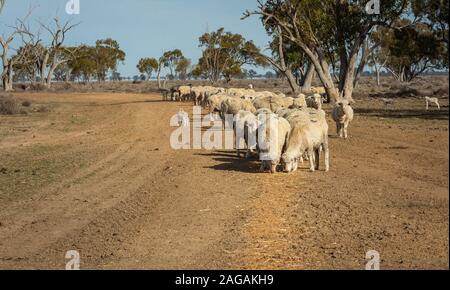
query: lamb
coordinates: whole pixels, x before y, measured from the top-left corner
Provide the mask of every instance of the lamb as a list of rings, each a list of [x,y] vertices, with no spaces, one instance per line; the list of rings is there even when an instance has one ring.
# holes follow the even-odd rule
[[[425,96],[427,97],[425,97],[426,105],[426,110],[429,110],[429,104],[432,103],[437,104],[435,105],[439,108],[437,109],[440,110],[440,106],[438,98],[432,97]]]
[[[258,136],[265,139],[262,142],[258,139],[258,145],[260,152],[260,158],[262,162],[260,170],[263,172],[269,169],[271,173],[275,173],[277,167],[280,162],[283,152],[291,130],[291,127],[289,123],[286,119],[279,117],[272,113],[273,114],[262,114],[258,116],[258,120],[264,124],[260,129],[263,128],[265,133],[263,137]]]
[[[354,116],[354,112],[351,106],[350,105],[348,100],[343,99],[339,101],[338,101],[334,107],[332,111],[332,117],[335,122],[336,122],[337,130],[337,134],[340,138],[344,138],[347,139],[348,137],[348,128],[349,124],[353,121]]]
[[[283,161],[285,166],[284,170],[289,173],[298,169],[298,161],[306,153],[310,163],[310,171],[313,172],[319,169],[320,151],[324,150],[325,160],[325,171],[329,172],[329,158],[328,135],[328,126],[325,113],[323,110],[307,109],[309,110],[302,110],[295,114],[287,118],[292,128],[290,133],[285,152],[282,156]]]

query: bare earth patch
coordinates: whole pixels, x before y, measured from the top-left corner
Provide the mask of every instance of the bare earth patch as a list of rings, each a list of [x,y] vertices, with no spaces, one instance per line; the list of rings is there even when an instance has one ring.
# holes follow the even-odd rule
[[[66,250],[78,250],[81,255],[81,267],[85,269],[222,269],[364,269],[366,251],[377,250],[382,255],[381,267],[391,269],[448,269],[449,187],[448,100],[444,100],[444,110],[424,112],[424,103],[417,99],[400,99],[393,108],[386,110],[380,102],[371,98],[358,101],[356,107],[357,117],[350,129],[350,139],[346,141],[334,138],[334,127],[330,121],[332,171],[309,173],[305,166],[298,172],[291,174],[278,173],[273,175],[258,173],[258,162],[238,159],[232,151],[175,151],[170,148],[170,117],[181,108],[190,112],[191,104],[161,102],[158,95],[97,93],[93,94],[20,93],[18,97],[51,107],[50,111],[16,116],[0,116],[0,269],[41,268],[64,269]]]

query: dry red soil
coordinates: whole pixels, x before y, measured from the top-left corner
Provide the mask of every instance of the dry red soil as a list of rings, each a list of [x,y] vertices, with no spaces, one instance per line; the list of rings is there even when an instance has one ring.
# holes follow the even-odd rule
[[[168,139],[174,129],[169,126],[170,117],[181,108],[189,112],[192,104],[162,102],[160,96],[137,94],[74,94],[22,93],[18,97],[50,106],[51,112],[16,116],[0,116],[0,269],[65,269],[65,251],[78,250],[81,255],[81,268],[89,269],[364,269],[366,251],[375,250],[381,254],[381,269],[449,269],[449,193],[448,100],[442,110],[425,112],[423,101],[415,99],[400,99],[392,109],[385,110],[380,102],[373,100],[360,100],[356,105],[356,120],[351,124],[349,141],[335,138],[334,126],[330,120],[331,171],[310,173],[305,166],[293,174],[277,173],[272,175],[259,173],[257,160],[238,159],[234,151],[172,150]]]

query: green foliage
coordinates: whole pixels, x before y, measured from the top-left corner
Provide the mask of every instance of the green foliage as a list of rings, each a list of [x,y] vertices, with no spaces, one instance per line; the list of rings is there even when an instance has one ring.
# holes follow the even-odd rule
[[[141,74],[145,74],[148,76],[145,78],[150,79],[153,72],[158,70],[159,65],[157,60],[154,58],[141,58],[137,66],[138,69]]]
[[[4,5],[6,1],[7,0],[0,0],[0,14],[2,12]]]
[[[375,53],[377,58],[384,61],[387,68],[401,81],[411,81],[420,74],[432,68],[440,69],[446,66],[447,52],[445,45],[441,42],[433,31],[430,26],[420,22],[416,23],[412,23],[410,19],[402,19],[396,23],[393,29],[385,28],[380,27],[372,36],[372,40],[380,47]]]
[[[110,38],[102,40],[96,41],[94,60],[96,65],[96,71],[98,80],[104,81],[108,72],[117,70],[118,63],[124,61],[126,56],[125,52],[120,49],[118,42]]]
[[[213,82],[217,81],[222,77],[229,81],[232,78],[242,73],[241,67],[245,64],[250,65],[267,65],[266,61],[261,55],[259,50],[252,41],[247,41],[242,35],[224,31],[224,28],[221,28],[215,32],[203,34],[199,39],[200,46],[203,50],[198,66],[194,70],[196,75],[203,75]]]
[[[175,69],[175,71],[178,75],[179,79],[184,80],[188,78],[189,73],[188,71],[191,65],[191,63],[190,59],[184,58],[184,57],[179,60]]]
[[[449,33],[449,25],[448,21],[449,17],[449,0],[412,0],[412,8],[414,15],[420,19],[424,24],[428,25],[430,29],[436,37],[436,39],[440,41],[445,45],[446,51],[443,64],[448,70],[449,60],[448,55]]]
[[[71,71],[71,79],[83,79],[84,81],[88,81],[95,77],[100,81],[104,81],[109,72],[115,72],[119,63],[125,61],[125,52],[122,51],[117,41],[116,41],[109,38],[104,40],[98,40],[95,46],[87,46],[83,45],[77,48],[74,58],[67,63]]]
[[[406,11],[408,0],[386,0],[380,1],[380,14],[370,14],[366,12],[366,7],[370,0],[265,0],[261,1],[257,12],[246,12],[245,17],[255,14],[260,16],[264,26],[269,33],[280,34],[290,42],[295,44],[314,64],[319,77],[331,98],[337,99],[340,93],[344,98],[351,98],[352,91],[357,82],[358,71],[363,67],[365,59],[358,57],[368,37],[376,26],[388,26]],[[335,75],[338,80],[338,88],[335,88],[333,76],[331,74],[331,69],[340,71]]]
[[[93,77],[97,75],[97,62],[95,58],[96,56],[96,51],[95,47],[85,46],[81,46],[77,52],[75,57],[70,61],[69,60],[68,65],[71,70],[71,79],[82,79],[85,81],[89,81]]]
[[[161,58],[159,60],[163,67],[168,68],[170,72],[170,76],[174,77],[175,70],[180,60],[184,58],[183,54],[180,49],[176,49],[169,51],[165,52]]]

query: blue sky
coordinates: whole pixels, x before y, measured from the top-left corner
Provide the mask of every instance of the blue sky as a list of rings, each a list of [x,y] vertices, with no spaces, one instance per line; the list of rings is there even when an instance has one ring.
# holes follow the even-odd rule
[[[137,74],[136,63],[140,57],[159,57],[164,51],[176,48],[181,49],[186,56],[196,63],[202,51],[198,47],[198,37],[207,31],[212,31],[222,27],[229,31],[241,34],[249,40],[253,40],[258,47],[265,48],[269,40],[259,20],[255,17],[240,21],[243,12],[247,9],[255,9],[257,0],[80,0],[81,11],[79,15],[66,15],[65,7],[68,0],[8,0],[0,17],[0,33],[6,35],[9,30],[7,26],[13,24],[16,17],[24,17],[30,6],[35,7],[29,23],[37,28],[38,21],[48,23],[56,15],[65,20],[70,19],[74,22],[80,23],[68,36],[66,45],[85,44],[92,44],[98,39],[110,37],[118,41],[127,55],[125,64],[120,66],[120,71],[123,76],[132,76]]]

